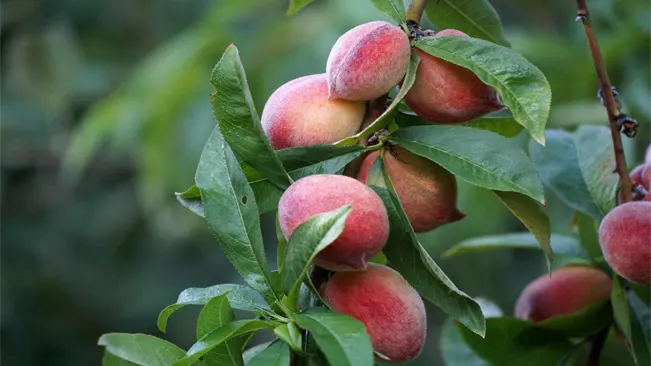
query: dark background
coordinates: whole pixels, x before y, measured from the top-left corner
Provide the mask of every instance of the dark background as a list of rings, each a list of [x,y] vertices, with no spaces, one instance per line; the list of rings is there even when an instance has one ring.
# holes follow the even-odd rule
[[[185,288],[241,281],[211,236],[204,222],[176,203],[173,193],[190,187],[200,152],[214,123],[208,99],[210,71],[229,42],[238,45],[259,113],[271,92],[285,81],[307,74],[323,72],[330,47],[344,31],[368,20],[387,19],[373,8],[368,0],[319,0],[292,19],[284,16],[288,0],[113,0],[10,0],[1,2],[2,254],[1,354],[3,365],[99,365],[102,349],[95,343],[102,332],[140,332],[164,336],[155,328],[157,313]],[[596,99],[597,82],[580,23],[575,23],[573,0],[493,0],[514,49],[523,54],[546,74],[554,90],[550,127],[571,129],[580,123],[607,125],[606,115]],[[641,123],[638,139],[625,141],[629,163],[639,162],[649,141],[651,109],[650,60],[651,9],[648,0],[589,0],[600,42],[614,84],[618,86],[626,109]],[[544,272],[542,254],[504,251],[436,260],[461,289],[473,296],[490,297],[509,315],[516,297],[528,281]],[[469,217],[422,236],[422,241],[434,257],[464,238],[523,229],[489,192],[460,183],[459,206]],[[167,338],[187,347],[193,342],[196,309],[186,309],[171,319]],[[428,343],[421,357],[412,365],[441,365],[438,340],[443,314],[431,305]],[[556,232],[569,233],[571,214],[549,192],[547,209]],[[264,219],[268,258],[274,258],[275,248],[272,216]],[[527,135],[516,137],[526,147]]]

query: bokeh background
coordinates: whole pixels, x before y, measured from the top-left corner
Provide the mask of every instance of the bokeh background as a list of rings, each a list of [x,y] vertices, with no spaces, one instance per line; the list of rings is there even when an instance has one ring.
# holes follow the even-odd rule
[[[241,282],[200,218],[178,205],[172,193],[190,187],[201,150],[214,124],[208,100],[210,70],[231,41],[239,47],[258,112],[274,89],[294,77],[323,72],[330,47],[343,32],[359,23],[385,18],[365,0],[319,0],[291,19],[284,15],[288,0],[9,0],[1,2],[2,254],[1,356],[3,365],[99,365],[102,349],[95,344],[101,333],[117,331],[160,334],[155,325],[158,312],[187,287],[200,287],[227,282]],[[491,0],[502,19],[511,45],[546,73],[554,92],[550,127],[572,129],[579,123],[606,125],[605,113],[596,98],[597,82],[580,23],[575,23],[573,0]],[[651,111],[650,60],[651,8],[648,0],[590,0],[590,7],[611,78],[619,90],[626,108],[641,124],[638,139],[625,141],[629,163],[639,162],[649,140]],[[491,298],[509,315],[517,296],[526,283],[545,270],[541,253],[504,251],[469,255],[438,262],[461,289],[473,296]],[[434,258],[460,240],[475,236],[523,229],[489,192],[462,184],[458,205],[469,217],[421,237]],[[187,309],[172,317],[166,338],[187,348],[193,341],[196,309]],[[438,343],[443,314],[431,305],[428,343],[421,357],[412,365],[442,365]],[[569,233],[571,214],[549,192],[547,209],[556,232]],[[276,258],[272,217],[263,217],[268,259]],[[528,137],[523,133],[517,139],[526,147]]]

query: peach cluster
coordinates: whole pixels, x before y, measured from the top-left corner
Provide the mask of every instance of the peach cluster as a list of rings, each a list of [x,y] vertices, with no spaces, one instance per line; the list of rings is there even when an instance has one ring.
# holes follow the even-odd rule
[[[284,236],[289,238],[297,227],[315,215],[351,205],[352,209],[346,220],[342,234],[316,257],[314,264],[336,273],[320,289],[326,303],[335,311],[349,315],[359,320],[365,325],[375,350],[387,362],[404,362],[415,358],[421,351],[425,341],[427,317],[422,299],[399,273],[386,266],[370,263],[370,259],[382,250],[389,237],[389,223],[387,211],[380,197],[366,184],[374,173],[370,167],[380,155],[377,150],[364,158],[356,178],[340,175],[321,174],[308,176],[294,182],[283,194],[278,204],[278,221]],[[359,132],[365,119],[377,117],[367,111],[368,102],[383,97],[393,89],[400,86],[409,66],[412,50],[410,37],[399,27],[380,20],[356,26],[341,36],[332,48],[323,74],[309,75],[287,82],[274,92],[265,105],[261,119],[262,127],[274,149],[333,143]],[[502,108],[495,91],[483,83],[470,71],[417,50],[421,60],[413,87],[404,98],[409,107],[424,119],[437,123],[463,122]],[[410,222],[416,232],[428,231],[465,217],[456,207],[457,188],[455,177],[439,165],[397,146],[385,146],[383,156],[384,165]],[[445,30],[434,35],[468,37],[457,30]]]

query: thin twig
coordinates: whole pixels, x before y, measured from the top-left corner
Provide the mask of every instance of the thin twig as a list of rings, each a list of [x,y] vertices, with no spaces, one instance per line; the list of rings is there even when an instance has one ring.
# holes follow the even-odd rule
[[[408,21],[412,21],[418,24],[421,19],[427,3],[427,0],[412,0],[406,14],[406,18]]]
[[[590,351],[586,365],[587,366],[598,366],[601,354],[608,334],[611,327],[607,327],[595,335],[592,341],[592,345]]]
[[[577,0],[577,16],[576,20],[581,20],[583,24],[600,84],[600,89],[609,120],[615,156],[616,165],[615,169],[619,176],[619,184],[622,194],[622,202],[631,202],[632,192],[632,182],[629,175],[624,153],[618,120],[625,115],[619,110],[604,63],[595,34],[590,21],[586,0]]]

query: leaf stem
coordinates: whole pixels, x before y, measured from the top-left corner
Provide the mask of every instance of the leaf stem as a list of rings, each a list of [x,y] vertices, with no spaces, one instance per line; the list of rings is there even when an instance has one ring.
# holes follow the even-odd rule
[[[619,176],[619,184],[622,195],[621,203],[630,202],[632,198],[632,182],[629,175],[624,153],[620,131],[621,127],[619,124],[618,119],[625,116],[620,110],[616,101],[595,34],[590,21],[586,0],[576,0],[577,6],[577,15],[576,20],[582,21],[599,81],[600,89],[609,120],[615,156],[616,165],[615,169]]]
[[[406,15],[406,21],[412,21],[418,24],[421,19],[427,3],[427,0],[412,0],[408,8]]]
[[[592,344],[586,365],[587,366],[598,366],[600,357],[609,331],[610,327],[606,327],[606,328],[602,330],[593,337]]]

